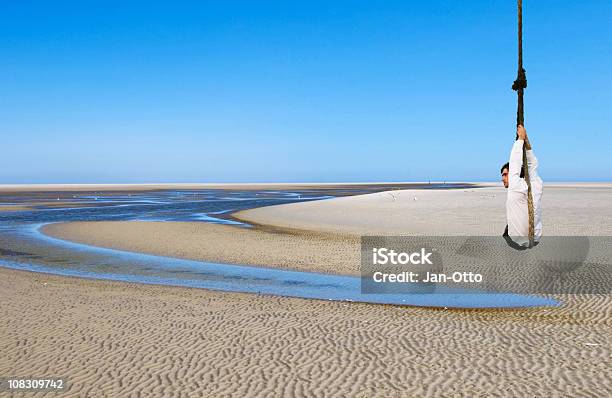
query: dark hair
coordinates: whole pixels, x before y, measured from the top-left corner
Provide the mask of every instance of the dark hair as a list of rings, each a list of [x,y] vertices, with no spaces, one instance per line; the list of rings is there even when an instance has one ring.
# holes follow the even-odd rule
[[[509,172],[509,162],[507,162],[501,167],[500,172],[502,175],[504,170],[504,169],[508,169]],[[524,178],[524,167],[522,167],[521,170],[520,174],[520,178]]]

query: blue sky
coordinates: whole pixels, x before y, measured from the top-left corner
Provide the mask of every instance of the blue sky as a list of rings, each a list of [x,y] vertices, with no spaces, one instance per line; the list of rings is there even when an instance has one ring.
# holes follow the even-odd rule
[[[0,6],[0,121],[0,183],[72,183],[187,182],[496,180],[514,139],[516,96],[510,88],[516,73],[516,5],[514,1],[225,1],[189,2],[31,2],[3,2]],[[525,0],[525,63],[529,84],[526,94],[526,126],[540,161],[543,180],[612,180],[612,76],[612,1],[583,1]]]

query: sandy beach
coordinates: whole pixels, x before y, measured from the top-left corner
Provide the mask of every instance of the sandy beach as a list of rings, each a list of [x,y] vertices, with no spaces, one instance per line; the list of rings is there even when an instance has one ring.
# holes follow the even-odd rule
[[[252,223],[291,229],[353,235],[427,235],[498,236],[503,232],[505,225],[505,210],[506,190],[502,187],[485,187],[477,189],[433,190],[407,190],[383,192],[318,202],[291,204],[269,208],[252,209],[234,214],[237,218]],[[544,233],[550,236],[595,235],[612,235],[612,214],[609,203],[612,196],[612,184],[552,184],[546,187],[543,202]]]
[[[612,302],[609,295],[565,296],[562,307],[507,310],[450,310],[309,300],[72,278],[0,269],[0,296],[4,318],[12,321],[0,324],[1,348],[0,375],[64,374],[73,385],[66,396],[282,396],[426,397],[605,396],[612,392],[610,358]],[[56,237],[99,246],[183,258],[349,274],[357,274],[360,234],[453,234],[498,235],[504,227],[504,189],[490,188],[452,190],[403,190],[246,210],[233,216],[255,224],[255,228],[187,222],[82,222],[48,225],[43,232]],[[609,207],[612,186],[603,183],[585,186],[558,184],[545,191],[545,233],[564,235],[612,235]]]
[[[560,309],[486,310],[451,310],[353,304],[216,292],[202,290],[79,279],[0,269],[0,295],[3,317],[11,321],[0,323],[0,374],[22,375],[63,375],[73,384],[69,392],[57,396],[234,396],[247,397],[272,396],[437,397],[444,396],[497,397],[534,396],[605,396],[612,389],[609,369],[611,308],[608,296],[577,299]]]

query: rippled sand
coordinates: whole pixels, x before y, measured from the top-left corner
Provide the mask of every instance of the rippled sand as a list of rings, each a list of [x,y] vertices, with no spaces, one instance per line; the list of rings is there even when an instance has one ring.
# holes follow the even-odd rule
[[[0,296],[3,321],[0,325],[0,375],[66,375],[72,385],[70,392],[56,396],[234,396],[238,397],[273,396],[435,397],[444,396],[492,397],[541,396],[608,396],[612,389],[609,364],[612,310],[607,296],[574,298],[563,308],[508,310],[442,310],[317,301],[79,279],[0,269]]]

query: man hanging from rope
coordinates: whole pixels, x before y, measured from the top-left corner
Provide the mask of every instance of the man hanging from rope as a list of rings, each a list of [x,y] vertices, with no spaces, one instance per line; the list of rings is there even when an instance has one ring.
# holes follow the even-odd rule
[[[538,162],[533,152],[525,128],[521,125],[517,126],[517,139],[512,148],[509,162],[503,165],[501,171],[504,187],[508,189],[506,208],[507,225],[503,236],[511,246],[517,249],[522,249],[530,247],[529,230],[528,191],[528,185],[524,178],[525,172],[523,161],[523,145],[526,150],[526,157],[533,201],[534,229],[533,246],[538,243],[542,234],[541,209],[541,200],[543,189],[543,182],[538,173]]]

